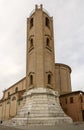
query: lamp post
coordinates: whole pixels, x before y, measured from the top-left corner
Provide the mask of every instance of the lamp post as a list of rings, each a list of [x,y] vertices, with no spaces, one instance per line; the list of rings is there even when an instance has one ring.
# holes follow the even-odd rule
[[[28,125],[28,120],[30,112],[28,112],[27,115],[27,127]]]

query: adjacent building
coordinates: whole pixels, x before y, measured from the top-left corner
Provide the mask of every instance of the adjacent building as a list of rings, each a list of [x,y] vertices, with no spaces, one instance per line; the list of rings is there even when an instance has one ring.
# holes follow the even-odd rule
[[[60,102],[63,109],[66,114],[70,116],[73,120],[75,122],[79,122],[77,121],[81,122],[84,121],[84,92],[80,91],[76,91],[72,92],[63,94],[60,95]]]

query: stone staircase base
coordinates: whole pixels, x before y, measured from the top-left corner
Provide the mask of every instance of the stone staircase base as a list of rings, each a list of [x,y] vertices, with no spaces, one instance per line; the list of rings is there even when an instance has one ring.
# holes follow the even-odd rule
[[[6,124],[9,124],[15,126],[23,125],[21,126],[28,125],[53,125],[67,123],[72,123],[72,119],[65,114],[62,109],[60,105],[59,100],[58,92],[48,88],[33,88],[35,89],[28,90],[28,91],[24,93],[23,98],[25,100],[25,104],[23,106],[17,113],[16,117],[15,118],[11,118],[13,119]]]

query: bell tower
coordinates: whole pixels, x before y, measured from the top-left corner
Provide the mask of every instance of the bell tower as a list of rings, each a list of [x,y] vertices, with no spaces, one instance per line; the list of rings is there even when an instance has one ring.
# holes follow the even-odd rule
[[[27,45],[26,62],[26,77],[27,89],[34,88],[39,88],[37,87],[46,88],[50,88],[55,89],[55,72],[54,49],[54,44],[53,27],[53,18],[49,16],[49,14],[43,9],[42,5],[38,6],[36,4],[35,9],[31,14],[29,18],[27,20]]]
[[[62,109],[59,102],[59,96],[57,91],[55,91],[55,71],[54,52],[54,46],[53,27],[53,18],[49,16],[47,12],[43,9],[42,5],[41,4],[39,8],[36,4],[35,9],[27,20],[27,43],[26,62],[26,91],[23,96],[23,105],[21,105],[21,109],[19,110],[18,111],[16,117],[11,120],[16,123],[14,124],[17,125],[54,125],[62,123],[71,123],[72,121],[72,119],[65,114]]]

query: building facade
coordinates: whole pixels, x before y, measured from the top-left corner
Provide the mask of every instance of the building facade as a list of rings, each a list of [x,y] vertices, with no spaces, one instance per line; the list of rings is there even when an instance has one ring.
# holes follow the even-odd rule
[[[84,92],[80,91],[75,91],[73,92],[60,95],[60,102],[63,109],[66,114],[70,116],[73,120],[73,121],[77,122],[77,121],[81,122],[84,121]]]
[[[6,120],[12,118],[17,114],[17,110],[18,110],[22,100],[22,96],[26,89],[26,78],[23,78],[23,79],[16,83],[10,87],[8,89],[4,90],[2,99],[0,101],[0,120]]]

